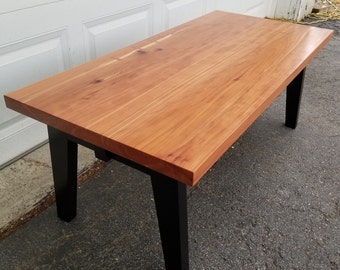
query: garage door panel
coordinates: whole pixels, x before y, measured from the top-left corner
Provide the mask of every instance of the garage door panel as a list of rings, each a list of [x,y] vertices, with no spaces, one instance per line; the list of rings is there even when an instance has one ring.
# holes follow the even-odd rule
[[[14,1],[0,1],[0,14],[16,11],[39,6],[49,4],[64,1],[66,0],[16,0]]]
[[[68,43],[66,29],[39,35],[33,38],[19,41],[5,46],[0,47],[0,94],[1,96],[7,92],[40,80],[59,72],[69,67]],[[23,116],[5,107],[3,97],[0,100],[0,146],[2,154],[0,157],[0,167],[4,166],[9,162],[21,156],[34,147],[47,140],[46,126],[32,119]]]
[[[216,6],[217,9],[222,10],[238,13],[242,14],[246,14],[255,16],[262,17],[266,16],[268,7],[270,0],[250,0],[252,1],[247,0],[231,1],[219,0],[215,0],[217,1]]]
[[[30,118],[18,116],[14,124],[1,127],[0,132],[0,144],[1,148],[0,163],[0,168],[7,165],[13,160],[25,154],[33,148],[31,147],[36,147],[47,141],[47,132],[46,125],[40,123]]]
[[[52,4],[48,4],[41,6],[34,7],[0,15],[0,46],[11,44],[16,44],[20,40],[26,40],[56,32],[74,26],[69,21],[72,14],[67,8],[63,0]]]
[[[206,5],[205,1],[201,0],[175,0],[169,1],[165,1],[165,29],[171,28],[181,24],[185,22],[200,16],[204,14]]]
[[[163,0],[119,0],[121,1],[115,0],[95,0],[97,1],[89,0],[73,0],[73,7],[76,9],[72,12],[77,12],[77,16],[83,21],[87,21],[91,20],[91,21],[101,17],[109,16],[115,13],[116,14],[123,13],[128,10],[132,10],[136,8],[145,6],[150,5],[154,5],[154,2]]]
[[[267,1],[265,0],[255,0],[251,1],[245,1],[243,2],[244,8],[244,13],[249,15],[263,17],[264,10],[268,9],[267,8]]]
[[[264,15],[264,11],[267,10],[267,2],[262,0],[255,0],[250,3],[246,4],[245,7],[244,13],[249,15],[263,17]]]
[[[85,40],[85,44],[87,60],[93,59],[100,56],[146,38],[153,34],[151,5],[146,5],[146,6],[134,8],[129,10],[87,22],[84,26]]]
[[[216,8],[219,10],[224,10],[237,13],[242,13],[243,7],[243,0],[235,1],[229,1],[221,0],[217,0]]]
[[[37,37],[30,39],[18,41],[6,46],[0,47],[0,94],[2,95],[8,92],[40,80],[47,77],[64,70],[69,67],[69,62],[66,30],[62,30],[46,34],[43,34]],[[7,122],[18,114],[6,108],[2,98],[0,101],[0,125]]]
[[[0,0],[0,96],[10,91],[100,56],[148,37],[161,31],[193,19],[213,10],[218,9],[259,16],[264,16],[265,4],[270,0],[241,0],[237,1],[215,0],[128,0],[122,1],[100,0]],[[0,167],[9,160],[19,156],[46,139],[46,131],[43,126],[32,120],[6,109],[2,98],[0,98],[0,149],[6,149],[0,159]]]

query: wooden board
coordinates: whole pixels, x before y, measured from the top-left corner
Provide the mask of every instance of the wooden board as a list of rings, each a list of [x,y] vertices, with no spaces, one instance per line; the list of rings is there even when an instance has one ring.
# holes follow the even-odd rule
[[[72,135],[164,174],[189,185],[194,185],[204,174],[311,60],[332,36],[333,31],[217,11],[128,47],[6,95],[5,100],[8,107]]]

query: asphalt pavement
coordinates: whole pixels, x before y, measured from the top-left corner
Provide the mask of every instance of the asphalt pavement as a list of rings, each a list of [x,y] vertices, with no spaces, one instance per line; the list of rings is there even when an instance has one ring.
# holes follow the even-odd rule
[[[229,150],[219,160],[194,188],[188,188],[189,242],[191,269],[199,270],[208,269],[298,269],[315,270],[326,269],[333,270],[340,269],[340,79],[340,20],[321,25],[336,30],[335,36],[307,68],[298,128],[294,130],[284,127],[285,94],[280,95],[277,99]],[[164,269],[164,265],[150,180],[147,175],[112,160],[78,189],[78,216],[70,223],[61,222],[57,217],[54,205],[37,216],[0,241],[0,270],[28,269]]]

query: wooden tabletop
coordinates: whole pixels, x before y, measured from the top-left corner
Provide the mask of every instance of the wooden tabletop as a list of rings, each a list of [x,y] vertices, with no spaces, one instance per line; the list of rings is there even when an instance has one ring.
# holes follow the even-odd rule
[[[171,177],[188,185],[194,185],[204,174],[311,60],[332,36],[332,31],[323,29],[216,11],[138,43],[6,95],[5,100],[8,107],[81,139]]]

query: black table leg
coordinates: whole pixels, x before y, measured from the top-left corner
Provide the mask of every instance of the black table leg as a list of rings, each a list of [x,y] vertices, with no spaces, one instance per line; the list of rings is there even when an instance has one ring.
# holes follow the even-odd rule
[[[189,270],[188,235],[187,204],[186,185],[161,174],[153,173],[151,176],[153,190],[157,213],[159,227],[161,238],[166,270]]]
[[[68,222],[72,220],[76,215],[77,187],[77,144],[69,140],[64,133],[49,126],[48,129],[50,150],[51,156],[53,174],[58,217],[63,220]]]
[[[295,129],[297,125],[298,119],[299,110],[302,93],[304,80],[305,70],[304,68],[296,77],[287,87],[286,104],[286,114],[285,125],[288,127]]]

